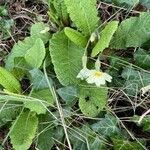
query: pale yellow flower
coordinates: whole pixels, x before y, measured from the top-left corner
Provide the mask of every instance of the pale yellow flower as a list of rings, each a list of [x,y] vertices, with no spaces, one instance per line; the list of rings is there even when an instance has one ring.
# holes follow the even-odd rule
[[[82,80],[87,79],[85,78],[89,77],[90,73],[90,70],[85,67],[86,68],[84,68],[78,73],[77,78],[80,78]]]
[[[97,87],[100,87],[100,85],[105,85],[106,83],[106,81],[111,82],[112,78],[109,74],[99,71],[95,70],[90,70],[90,72],[88,72],[88,76],[86,80],[87,82],[87,83],[91,84],[95,83]]]

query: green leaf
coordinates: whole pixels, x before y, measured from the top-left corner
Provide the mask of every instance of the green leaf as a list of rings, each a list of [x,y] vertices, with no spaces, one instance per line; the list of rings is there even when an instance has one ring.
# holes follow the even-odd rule
[[[61,3],[61,7],[62,17],[61,17],[63,22],[65,25],[69,24],[69,15],[67,11],[67,8],[65,4],[64,0],[63,0],[59,3]]]
[[[141,5],[142,5],[148,8],[149,10],[150,8],[150,1],[148,0],[139,0]]]
[[[121,22],[121,23],[114,35],[114,37],[111,42],[111,48],[120,49],[126,49],[128,47],[139,47],[150,39],[150,27],[149,29],[150,21],[150,13],[148,12],[143,12],[145,13],[141,13],[139,17],[132,17]]]
[[[64,2],[64,0],[55,0],[52,2],[56,12],[55,13],[58,18],[64,22],[64,23],[68,21],[68,16],[70,15],[68,15],[66,6]]]
[[[50,10],[48,13],[49,16],[51,21],[54,25],[58,25],[60,29],[61,28],[65,26],[68,26],[69,24],[69,15],[67,11],[66,4],[65,6],[64,0],[50,0],[46,2],[45,1],[47,0],[44,0],[42,1],[45,2],[48,6],[49,6],[49,10]]]
[[[108,3],[112,3],[112,0],[104,0],[104,2]]]
[[[142,125],[143,126],[143,130],[146,132],[150,132],[150,116],[147,115],[147,116],[143,118],[141,126]]]
[[[1,85],[7,90],[10,92],[16,93],[20,93],[21,91],[21,86],[18,80],[9,72],[5,69],[1,67],[0,68],[0,85]]]
[[[70,104],[74,102],[72,101],[76,102],[75,99],[76,97],[77,99],[78,93],[78,89],[76,87],[70,86],[66,86],[68,87],[59,88],[57,91],[60,97],[65,101],[67,105],[71,105]]]
[[[50,29],[48,25],[43,23],[44,22],[38,22],[34,24],[31,26],[31,36],[36,39],[39,38],[45,43],[43,44],[47,43],[50,38],[50,33],[48,32]]]
[[[67,27],[66,27],[64,31],[67,37],[73,42],[77,45],[82,47],[86,47],[87,42],[87,38],[84,36],[79,32],[71,28]]]
[[[3,103],[0,103],[0,127],[4,125],[9,122],[10,122],[15,119],[18,115],[21,109],[21,106],[16,103],[12,103],[7,102]]]
[[[121,76],[120,78],[120,70],[121,72],[124,66],[128,66],[130,61],[131,61],[129,57],[127,58],[117,56],[113,54],[112,54],[110,58],[109,59],[110,64],[111,68],[109,69],[109,73],[112,77],[113,76],[112,82],[109,84],[109,87],[119,87],[119,88],[123,86],[125,82],[125,80],[122,80]]]
[[[146,86],[150,84],[150,73],[145,72],[141,71],[137,71],[135,70],[131,67],[129,68],[125,68],[122,73],[122,77],[126,80],[124,87],[124,88],[128,95],[133,96],[135,96],[137,93],[138,95],[138,93],[141,88]]]
[[[11,142],[12,144],[14,149],[17,150],[28,150],[32,143],[32,141],[35,136],[38,125],[38,119],[35,114],[36,113],[27,112],[23,112],[22,114],[18,116],[18,117],[12,126],[10,130],[11,130],[10,136]]]
[[[55,72],[61,84],[67,86],[67,85],[76,84],[78,83],[78,81],[76,77],[79,72],[82,68],[82,64],[81,60],[84,52],[84,49],[77,46],[72,42],[68,39],[64,33],[65,32],[60,32],[55,34],[54,34],[50,42],[50,52],[52,60],[52,64],[53,62]]]
[[[0,22],[0,29],[1,35],[0,36],[1,40],[5,40],[9,38],[10,38],[11,34],[9,34],[13,31],[11,30],[14,25],[15,22],[14,19],[6,19],[9,17],[4,17],[6,18],[2,18]]]
[[[37,101],[31,100],[27,101],[24,103],[24,107],[28,108],[32,111],[36,112],[38,114],[45,114],[47,110],[48,105],[49,106],[53,106],[54,102],[53,96],[52,95],[49,89],[44,89],[39,91],[33,92],[31,93],[31,97],[37,98]],[[45,101],[48,103],[43,103]]]
[[[45,76],[41,70],[34,68],[36,69],[34,69],[30,71],[29,72],[31,76],[30,79],[32,85],[32,89],[35,90],[39,90],[44,89],[49,87],[47,81],[46,77]],[[50,83],[52,84],[52,80],[50,77],[48,78]]]
[[[106,150],[106,146],[102,140],[97,136],[98,137],[96,137],[89,139],[89,146],[91,150],[93,149],[94,150]]]
[[[138,143],[136,141],[132,142],[125,140],[127,141],[120,139],[116,139],[112,138],[114,146],[114,150],[143,150],[144,148]]]
[[[32,97],[40,99],[46,101],[51,105],[52,105],[54,104],[54,100],[52,95],[50,89],[43,89],[41,90],[32,92],[31,95]]]
[[[39,116],[39,120],[38,133],[37,140],[36,144],[38,149],[41,150],[51,150],[53,146],[55,143],[53,138],[56,133],[53,131],[55,131],[54,129],[55,125],[54,121],[55,122],[52,117],[52,116],[49,115],[49,113],[45,114],[47,115],[43,115]]]
[[[55,12],[57,17],[60,18],[62,18],[61,3],[65,3],[64,2],[63,0],[54,0],[49,3],[53,3],[51,5],[53,4],[53,6],[56,12]]]
[[[115,3],[114,4],[124,7],[130,8],[130,9],[136,6],[139,2],[139,0],[111,0]]]
[[[8,14],[7,8],[6,7],[1,5],[0,8],[0,16],[2,17],[3,16],[7,16]]]
[[[23,72],[28,71],[32,69],[31,65],[30,67],[28,63],[27,65],[25,58],[23,57],[18,57],[14,58],[14,67],[15,69],[13,70],[17,69],[15,70],[20,70],[18,69],[25,71]]]
[[[64,130],[62,126],[57,126],[57,129],[56,127],[53,133],[55,133],[53,139],[57,139],[55,140],[61,142],[63,141],[63,138],[65,134],[64,135]],[[59,144],[60,144],[60,143],[59,142]]]
[[[144,50],[140,48],[134,53],[134,57],[136,65],[139,65],[137,66],[141,67],[145,69],[149,69],[150,67],[150,53],[149,53]]]
[[[28,64],[34,68],[39,68],[42,64],[45,57],[45,53],[46,53],[45,47],[43,42],[39,37],[35,42],[35,44],[29,49],[27,51],[25,55],[25,59]]]
[[[97,134],[89,128],[88,124],[84,125],[83,125],[81,129],[81,127],[79,128],[74,128],[72,129],[74,130],[70,131],[70,135],[69,135],[71,143],[72,143],[73,149],[74,150],[80,150],[78,149],[85,150],[89,149],[92,150],[104,150],[106,149],[105,145],[99,136],[95,135]]]
[[[68,13],[69,13],[72,20],[76,25],[79,30],[82,31],[83,34],[87,35],[91,35],[95,30],[98,24],[99,18],[98,20],[97,14],[98,16],[98,13],[96,9],[96,0],[73,0],[75,1],[69,0],[64,0],[67,7]]]
[[[104,118],[100,121],[96,123],[91,126],[94,131],[97,132],[102,135],[105,136],[109,137],[110,136],[114,135],[119,132],[119,130],[117,126],[118,122],[118,120],[113,116],[109,114],[106,114],[105,117],[106,118]]]
[[[34,97],[32,97],[22,95],[11,93],[5,93],[10,95],[0,95],[0,100],[3,100],[5,102],[9,101],[20,102],[24,103],[24,107],[28,108],[32,111],[36,112],[38,114],[45,114],[48,106],[52,106],[53,101],[54,100],[50,98],[51,97],[51,93],[47,90],[44,90],[35,92],[37,94],[34,94]],[[48,94],[49,94],[49,98],[48,98]],[[33,98],[35,97],[39,97],[37,98]],[[42,99],[37,99],[40,98]]]
[[[113,35],[117,29],[118,27],[118,23],[120,22],[116,21],[111,21],[113,22],[109,22],[104,29],[104,31],[103,29],[100,35],[100,38],[98,42],[94,48],[93,47],[92,53],[92,57],[95,57],[98,53],[103,52],[104,49],[108,47]]]
[[[14,59],[17,57],[24,57],[25,55],[28,51],[30,49],[33,47],[36,41],[36,40],[40,38],[44,43],[48,43],[46,42],[48,41],[50,37],[49,38],[49,34],[48,32],[44,32],[44,30],[46,31],[45,29],[47,28],[48,30],[48,26],[42,23],[37,23],[33,25],[32,24],[31,31],[31,35],[30,37],[26,37],[23,41],[18,41],[18,43],[14,44],[13,49],[12,49],[10,54],[9,54],[7,59],[6,62],[6,68],[10,70],[12,70],[14,67]],[[19,60],[18,64],[20,62]]]
[[[37,146],[39,150],[48,150],[52,149],[53,145],[54,145],[53,134],[54,131],[50,128],[51,129],[47,128],[49,129],[46,129],[46,131],[41,131],[40,135],[38,137],[38,141]]]
[[[38,137],[38,141],[37,146],[39,150],[48,150],[52,149],[52,148],[54,144],[53,135],[54,134],[53,131],[54,133],[53,128],[45,128],[47,127],[43,128],[43,132],[41,129],[41,132],[39,136]]]
[[[150,132],[150,115],[146,115],[141,121],[139,124],[138,122],[141,116],[138,116],[136,115],[132,117],[134,118],[130,119],[133,121],[139,126],[143,127],[143,131],[148,132]]]
[[[79,106],[83,114],[90,117],[95,117],[106,107],[107,99],[107,92],[108,92],[106,88],[100,88],[84,87],[86,88],[82,88],[80,89],[79,102]]]
[[[17,57],[24,57],[26,53],[34,44],[36,39],[33,37],[27,37],[22,41],[20,41],[14,45],[12,50],[11,51],[11,52],[8,56],[7,60],[6,61],[6,69],[12,70],[14,67],[14,59]],[[17,63],[16,61],[15,66]],[[20,62],[19,60],[18,64]]]
[[[3,146],[1,144],[0,146],[0,150],[5,150]]]
[[[14,67],[12,71],[11,69],[12,74],[19,80],[23,80],[22,79],[26,73],[29,73],[27,72],[33,68],[28,64],[26,63],[28,62],[26,62],[24,57],[15,57],[14,60],[14,66],[12,67]]]

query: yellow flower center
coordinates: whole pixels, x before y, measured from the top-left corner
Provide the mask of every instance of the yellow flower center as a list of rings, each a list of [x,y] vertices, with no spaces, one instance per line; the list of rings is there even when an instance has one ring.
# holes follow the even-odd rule
[[[103,75],[103,73],[99,71],[96,71],[95,74],[96,77],[99,77]]]

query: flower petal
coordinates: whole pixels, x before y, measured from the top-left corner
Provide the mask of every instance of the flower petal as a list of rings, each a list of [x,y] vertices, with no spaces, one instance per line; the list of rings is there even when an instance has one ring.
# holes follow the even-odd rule
[[[95,83],[95,78],[94,80],[93,76],[89,76],[86,80],[88,84],[89,83],[90,84]]]
[[[97,87],[98,86],[99,87],[101,85],[105,85],[106,83],[106,81],[111,82],[112,78],[109,74],[105,73],[95,70],[88,70],[88,75],[86,79],[87,83],[91,84],[95,83]]]
[[[100,77],[102,78],[97,79],[95,82],[95,84],[101,86],[99,85],[104,85],[106,83],[104,78]]]
[[[86,79],[90,74],[90,70],[86,68],[84,68],[78,73],[77,78],[81,78],[81,80]]]
[[[104,77],[106,81],[111,82],[112,78],[109,74],[105,73],[104,72]]]

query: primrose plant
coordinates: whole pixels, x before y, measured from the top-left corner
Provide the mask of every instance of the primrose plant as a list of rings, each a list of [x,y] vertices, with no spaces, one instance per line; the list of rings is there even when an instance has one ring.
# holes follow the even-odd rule
[[[79,77],[82,81],[84,78],[87,82],[87,83],[91,84],[95,83],[97,87],[100,87],[100,85],[105,85],[106,83],[106,81],[111,82],[112,78],[110,75],[101,71],[100,70],[100,62],[97,58],[97,60],[95,64],[95,70],[89,70],[86,65],[87,61],[87,56],[83,56],[82,59],[83,68],[79,73],[77,76],[78,79]]]
[[[97,4],[97,0],[43,0],[48,6],[49,23],[38,22],[32,25],[30,31],[30,36],[26,37],[23,41],[18,41],[13,47],[5,62],[5,67],[0,67],[0,78],[1,92],[0,96],[1,104],[0,126],[10,125],[10,130],[2,144],[3,146],[9,137],[12,145],[15,150],[28,150],[32,144],[39,150],[49,150],[62,143],[62,149],[66,149],[65,145],[67,142],[67,148],[80,149],[75,143],[80,141],[74,137],[79,137],[74,131],[78,130],[75,123],[74,124],[75,116],[72,110],[75,109],[75,112],[89,118],[94,118],[106,113],[104,119],[96,124],[84,126],[79,130],[87,133],[82,141],[83,149],[93,149],[92,144],[98,145],[98,150],[106,146],[107,147],[106,141],[110,139],[116,143],[123,143],[124,139],[119,142],[116,141],[120,139],[119,121],[114,116],[107,114],[108,88],[107,82],[111,82],[113,79],[109,72],[109,67],[101,66],[101,62],[106,58],[103,55],[104,50],[108,48],[123,48],[135,46],[140,46],[141,43],[133,43],[131,38],[136,34],[134,34],[127,38],[128,35],[124,33],[124,37],[120,39],[123,28],[129,28],[129,23],[131,20],[132,24],[140,24],[146,13],[140,15],[140,17],[131,18],[124,22],[118,27],[119,22],[114,20],[103,24],[101,23],[101,19],[98,15]],[[27,89],[23,89],[24,85],[21,85],[25,79],[30,85]],[[96,134],[99,133],[104,136],[105,142],[103,143],[100,137]],[[125,141],[129,145],[140,145],[127,141]],[[123,78],[127,78],[127,70],[123,75]],[[91,145],[87,147],[86,143],[90,143]],[[112,135],[117,135],[115,140]],[[116,150],[120,149],[119,144]],[[143,42],[145,42],[146,38],[143,38]],[[72,126],[74,130],[69,130]],[[147,73],[142,75],[146,77]],[[117,42],[119,38],[120,43]],[[125,44],[125,39],[127,40]],[[101,70],[106,70],[105,72]]]

